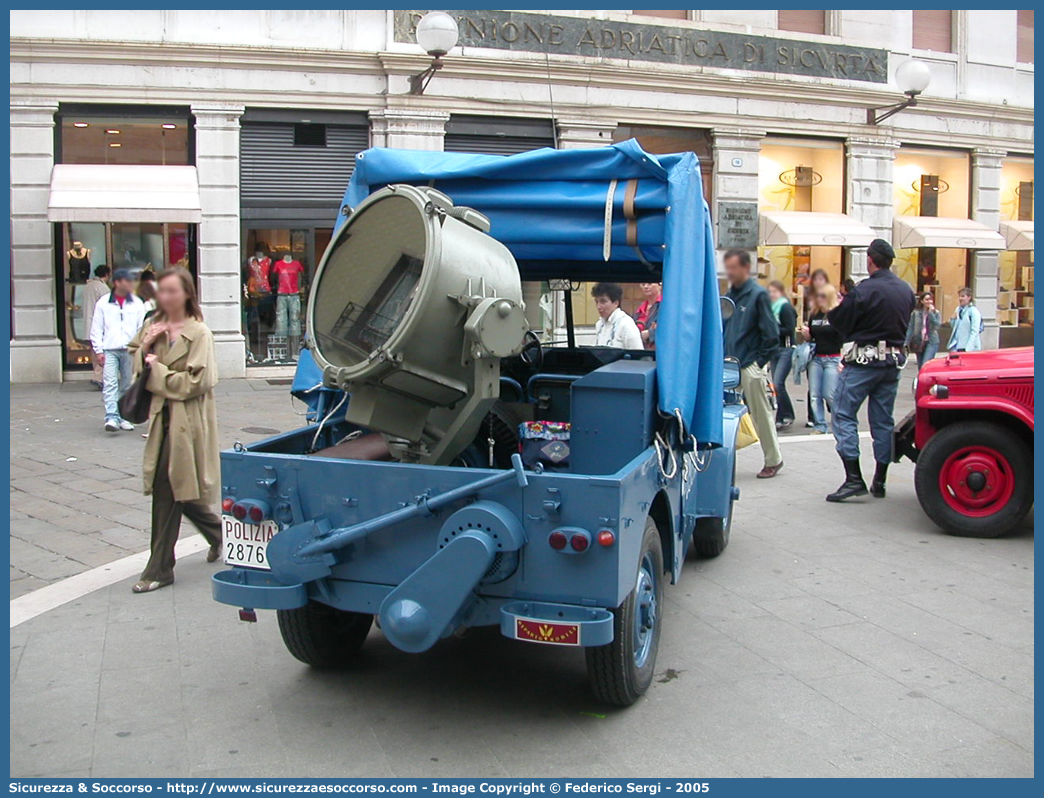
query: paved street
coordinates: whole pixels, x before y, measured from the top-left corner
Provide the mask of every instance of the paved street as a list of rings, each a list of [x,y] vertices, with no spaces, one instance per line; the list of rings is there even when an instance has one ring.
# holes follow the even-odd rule
[[[828,506],[822,497],[841,480],[831,438],[806,436],[801,428],[782,443],[786,467],[776,480],[753,479],[761,463],[757,446],[741,451],[738,478],[742,494],[729,548],[718,560],[688,562],[681,583],[666,590],[666,617],[654,684],[647,697],[626,711],[594,703],[585,684],[582,653],[509,641],[493,630],[480,630],[414,657],[397,651],[374,628],[359,666],[344,672],[312,672],[284,652],[273,613],[262,613],[258,624],[239,623],[234,609],[212,602],[208,580],[214,569],[197,553],[179,562],[177,586],[141,597],[130,593],[133,577],[90,593],[11,628],[11,771],[13,776],[545,776],[551,772],[593,776],[1033,776],[1033,517],[1016,534],[999,540],[968,540],[944,536],[924,517],[914,496],[910,463],[894,466],[888,500]],[[148,500],[140,494],[139,462],[143,441],[138,433],[104,434],[98,393],[83,383],[11,388],[11,589],[13,598],[147,549]],[[297,425],[286,385],[230,380],[218,388],[223,442],[246,441]],[[905,383],[897,416],[910,404]]]

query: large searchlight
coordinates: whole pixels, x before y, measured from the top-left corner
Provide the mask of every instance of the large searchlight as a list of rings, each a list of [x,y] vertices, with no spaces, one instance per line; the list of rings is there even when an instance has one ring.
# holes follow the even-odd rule
[[[404,461],[448,465],[470,444],[499,393],[500,359],[520,352],[528,327],[523,313],[521,283],[516,264],[508,249],[488,235],[489,219],[470,208],[455,207],[449,197],[433,189],[394,184],[364,199],[337,234],[320,263],[307,312],[308,333],[326,386],[349,392],[346,420],[370,430],[384,433],[394,454]]]

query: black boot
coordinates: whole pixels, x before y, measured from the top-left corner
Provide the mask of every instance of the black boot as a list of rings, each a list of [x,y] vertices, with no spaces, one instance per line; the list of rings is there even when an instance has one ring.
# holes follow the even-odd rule
[[[883,499],[886,495],[886,490],[885,486],[888,468],[889,464],[877,462],[876,467],[875,474],[870,487],[870,494],[875,498]]]
[[[827,502],[842,502],[850,498],[867,495],[867,487],[861,473],[859,459],[843,459],[846,475],[845,482],[833,493],[826,497]]]

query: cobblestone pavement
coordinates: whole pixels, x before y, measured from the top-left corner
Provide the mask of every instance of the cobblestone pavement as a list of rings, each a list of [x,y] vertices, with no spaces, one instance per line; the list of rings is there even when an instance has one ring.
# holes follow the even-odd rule
[[[776,480],[755,480],[761,457],[756,446],[741,451],[737,480],[742,492],[729,549],[714,561],[689,560],[681,583],[665,590],[665,624],[653,687],[638,705],[622,712],[595,704],[587,689],[580,652],[508,641],[492,629],[444,641],[423,656],[399,653],[374,629],[358,666],[339,672],[311,671],[284,652],[273,613],[261,613],[259,624],[239,623],[234,609],[213,603],[207,581],[214,569],[198,553],[180,562],[176,587],[141,597],[129,593],[130,579],[87,595],[11,629],[11,771],[13,776],[546,776],[549,772],[596,776],[1033,776],[1033,518],[1017,533],[995,541],[946,537],[923,516],[913,492],[911,465],[894,466],[888,498],[835,506],[822,499],[841,479],[831,440],[798,435],[783,442],[786,467]],[[107,436],[101,431],[97,392],[70,384],[61,388],[12,388],[12,561],[19,571],[11,586],[22,592],[146,546],[147,506],[136,481],[141,439],[137,433]],[[285,387],[242,381],[221,385],[222,436],[229,442],[296,425]]]
[[[87,382],[68,382],[61,385],[11,386],[10,516],[11,520],[11,597],[21,596],[35,588],[149,548],[150,500],[142,494],[141,467],[144,425],[135,432],[105,433],[100,392]],[[218,385],[219,428],[223,448],[239,440],[246,442],[298,426],[303,405],[291,402],[287,385],[258,380],[227,380]]]

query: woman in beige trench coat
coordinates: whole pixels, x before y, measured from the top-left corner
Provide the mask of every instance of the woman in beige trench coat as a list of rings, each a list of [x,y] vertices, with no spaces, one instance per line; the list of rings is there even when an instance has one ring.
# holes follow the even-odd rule
[[[146,385],[152,395],[143,465],[144,493],[152,496],[151,557],[138,582],[132,588],[135,593],[150,592],[174,583],[175,549],[183,513],[209,542],[208,563],[217,560],[221,543],[221,518],[212,510],[218,498],[220,479],[218,432],[213,389],[217,382],[213,335],[203,322],[191,274],[185,269],[177,266],[161,273],[157,282],[157,312],[130,344],[136,376],[148,365],[151,371]]]

